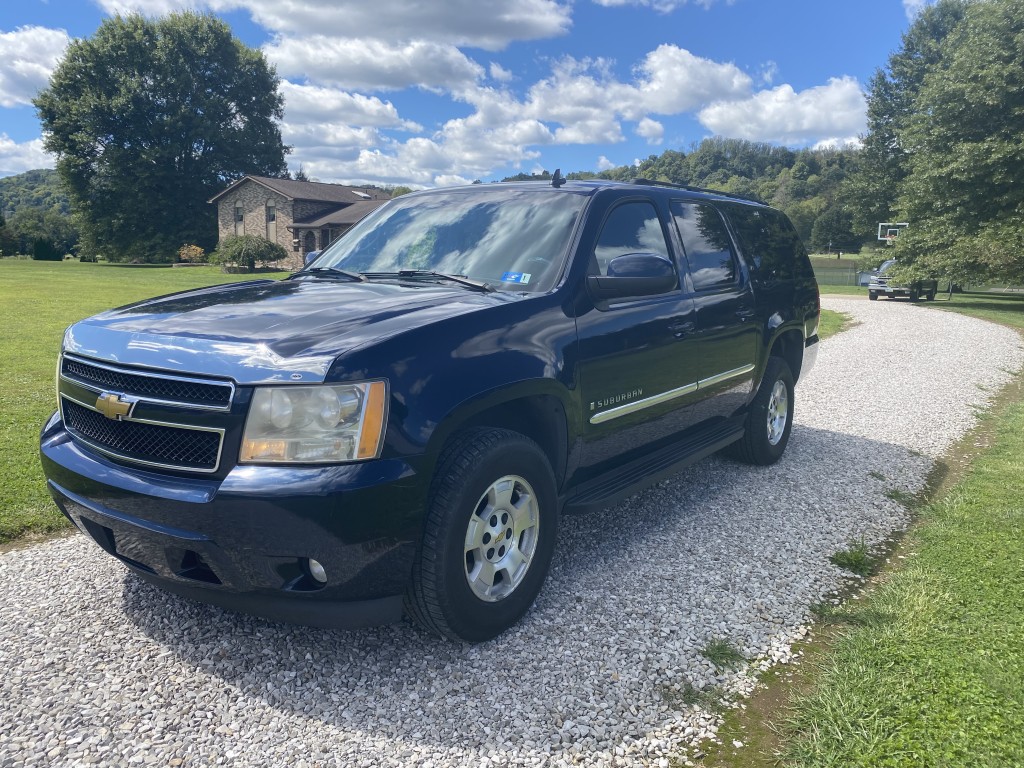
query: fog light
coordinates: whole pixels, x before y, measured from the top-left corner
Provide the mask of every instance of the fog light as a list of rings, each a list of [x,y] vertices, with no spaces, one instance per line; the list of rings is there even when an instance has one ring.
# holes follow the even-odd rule
[[[327,576],[323,565],[314,559],[311,558],[307,560],[307,566],[309,573],[313,579],[319,583],[324,584],[327,582]]]

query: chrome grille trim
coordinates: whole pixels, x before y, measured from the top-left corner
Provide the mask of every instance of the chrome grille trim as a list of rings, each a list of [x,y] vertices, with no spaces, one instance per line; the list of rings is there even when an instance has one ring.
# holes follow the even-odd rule
[[[117,391],[149,403],[212,411],[229,412],[234,399],[235,383],[226,380],[206,379],[146,371],[135,368],[122,367],[64,353],[59,361],[59,375],[62,380],[69,381],[96,392]],[[152,389],[158,388],[161,382],[170,382],[178,385],[224,391],[224,403],[203,402],[201,398],[176,398],[160,396],[140,385],[147,380],[152,382]],[[96,369],[111,374],[107,381],[67,372],[68,364]],[[115,381],[113,376],[123,377],[128,381]]]
[[[69,402],[105,417],[99,410],[92,405],[80,401],[62,392],[59,399],[60,415],[65,427],[74,439],[105,455],[124,461],[148,467],[207,474],[215,473],[219,469],[223,453],[225,429],[173,423],[147,419],[126,418],[119,420],[124,422],[180,430],[187,432],[203,432],[217,434],[217,447],[215,459],[212,467],[191,466],[153,461],[116,451],[84,435],[69,425],[65,412],[65,401]]]

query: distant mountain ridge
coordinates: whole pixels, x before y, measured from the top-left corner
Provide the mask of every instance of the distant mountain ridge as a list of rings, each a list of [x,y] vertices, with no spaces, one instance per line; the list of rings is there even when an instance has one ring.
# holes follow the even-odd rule
[[[23,208],[39,208],[45,210],[55,210],[65,216],[70,214],[70,204],[58,174],[54,169],[37,169],[0,179],[0,211],[6,217]]]

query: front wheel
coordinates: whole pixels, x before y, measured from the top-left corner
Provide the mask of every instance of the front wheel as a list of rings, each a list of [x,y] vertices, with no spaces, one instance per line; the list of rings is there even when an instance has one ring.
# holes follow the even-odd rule
[[[870,291],[869,290],[868,295],[869,300],[874,301],[878,300],[878,293],[876,292]]]
[[[729,446],[728,453],[743,462],[756,465],[769,465],[775,463],[784,454],[792,428],[794,395],[794,382],[789,366],[782,358],[771,356],[768,361],[759,389],[750,406],[746,419],[744,437]]]
[[[405,602],[407,613],[424,628],[456,640],[479,642],[491,639],[515,624],[532,605],[545,579],[553,553],[558,524],[557,495],[553,473],[546,455],[530,438],[505,429],[480,428],[463,432],[442,452],[433,481],[422,542]]]

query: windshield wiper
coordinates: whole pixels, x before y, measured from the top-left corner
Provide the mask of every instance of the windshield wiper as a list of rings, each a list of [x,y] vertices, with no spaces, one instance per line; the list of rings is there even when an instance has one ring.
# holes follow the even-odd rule
[[[394,272],[364,273],[364,277],[370,278],[381,277],[407,277],[418,278],[423,277],[447,280],[482,292],[494,292],[494,287],[486,283],[470,279],[463,275],[453,275],[431,270],[409,269],[404,269]]]
[[[300,271],[292,275],[290,279],[296,278],[311,274],[315,276],[332,277],[340,277],[352,281],[363,282],[367,280],[362,274],[341,269],[334,267],[312,267]]]

